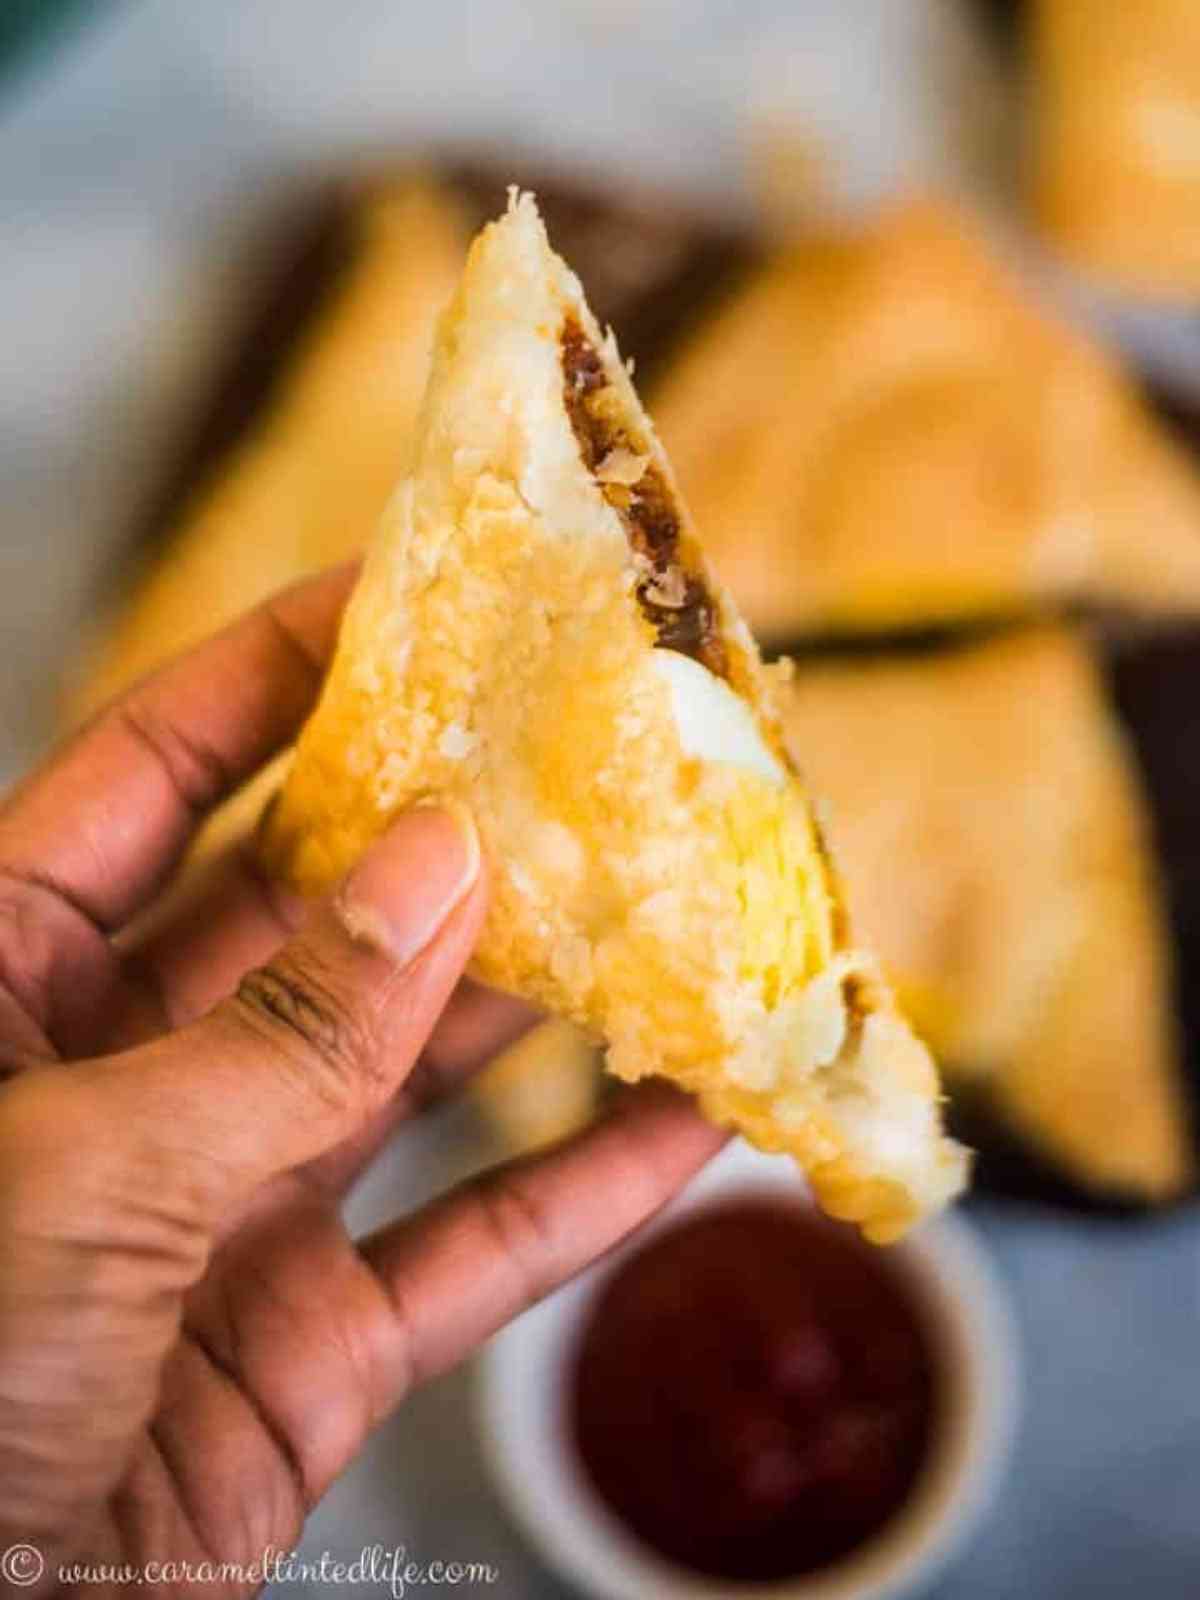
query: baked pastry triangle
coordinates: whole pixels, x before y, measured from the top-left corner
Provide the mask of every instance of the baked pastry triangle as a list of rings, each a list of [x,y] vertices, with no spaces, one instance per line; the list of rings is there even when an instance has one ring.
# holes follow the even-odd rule
[[[706,326],[673,367],[655,400],[655,418],[687,499],[704,509],[704,544],[752,628],[776,641],[820,631],[896,629],[1025,612],[1050,602],[1077,601],[1147,613],[1200,613],[1200,475],[1111,358],[1051,314],[989,248],[974,219],[947,203],[919,200],[897,205],[860,232],[807,240],[777,258]]]
[[[531,196],[513,197],[507,215],[475,240],[457,296],[441,323],[410,476],[397,491],[348,612],[328,682],[263,836],[267,865],[307,891],[330,884],[399,809],[429,795],[469,804],[490,865],[491,907],[475,961],[479,977],[572,1020],[608,1042],[610,1070],[628,1080],[661,1073],[695,1093],[710,1116],[801,1160],[823,1205],[883,1241],[953,1194],[964,1180],[964,1152],[941,1134],[934,1064],[900,1017],[870,958],[851,945],[836,885],[801,785],[789,765],[754,642],[705,566],[666,459],[611,340],[596,326],[576,279],[551,251]]]
[[[399,473],[424,386],[436,317],[453,292],[467,235],[465,223],[443,191],[416,177],[381,189],[355,216],[354,258],[325,310],[293,359],[269,408],[212,482],[202,485],[157,561],[101,635],[72,688],[68,713],[75,721],[146,672],[298,577],[353,556],[367,543]]]
[[[1033,196],[1039,219],[1054,244],[1080,269],[1137,295],[1183,302],[1190,311],[1200,291],[1200,32],[1194,0],[1138,0],[1137,4],[1086,5],[1079,0],[1034,0],[1030,33],[1034,138],[1031,142]]]
[[[977,1089],[1037,1149],[1083,1187],[1139,1199],[1167,1197],[1187,1186],[1192,1164],[1179,1049],[1173,1022],[1169,941],[1138,778],[1084,642],[1066,629],[1046,628],[924,659],[814,665],[800,668],[784,702],[785,726],[819,791],[830,799],[832,837],[845,867],[852,911],[955,1085]]]

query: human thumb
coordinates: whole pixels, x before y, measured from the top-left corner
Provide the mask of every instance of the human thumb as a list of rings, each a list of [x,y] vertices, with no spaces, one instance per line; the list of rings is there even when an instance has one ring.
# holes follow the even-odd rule
[[[420,806],[404,814],[375,842],[333,896],[315,907],[303,930],[262,967],[246,975],[234,995],[196,1023],[168,1037],[95,1065],[113,1115],[113,1095],[122,1099],[121,1115],[148,1140],[175,1153],[177,1174],[219,1205],[230,1203],[268,1178],[321,1154],[355,1133],[395,1092],[411,1071],[470,954],[482,918],[484,901],[478,836],[465,811]]]

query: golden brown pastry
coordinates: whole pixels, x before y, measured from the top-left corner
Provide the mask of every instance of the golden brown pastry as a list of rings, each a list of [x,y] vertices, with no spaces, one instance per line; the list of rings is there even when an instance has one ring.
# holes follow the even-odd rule
[[[306,891],[329,885],[399,809],[430,796],[470,806],[490,865],[490,911],[474,963],[479,977],[566,1017],[607,1042],[609,1069],[626,1080],[661,1073],[696,1093],[709,1115],[801,1160],[823,1205],[886,1240],[962,1185],[964,1153],[941,1134],[934,1064],[899,1016],[871,960],[852,945],[825,853],[781,740],[766,678],[750,636],[704,564],[665,457],[612,341],[597,328],[576,278],[550,250],[532,198],[514,196],[507,215],[475,240],[458,294],[440,323],[432,376],[414,442],[412,473],[393,498],[347,616],[326,688],[265,831],[266,862]]]
[[[1032,59],[1035,134],[1032,145],[1033,190],[1038,217],[1053,243],[1073,262],[1098,278],[1140,295],[1193,302],[1200,296],[1200,28],[1194,0],[1033,0]]]
[[[829,798],[831,834],[845,868],[852,912],[942,1063],[976,1079],[1019,1131],[1084,1185],[1144,1198],[1178,1192],[1191,1173],[1172,1007],[1170,955],[1139,784],[1119,730],[1107,711],[1096,668],[1084,644],[1068,631],[1047,628],[929,659],[804,667],[785,700],[785,727],[816,790]]]
[[[694,339],[657,396],[658,425],[688,500],[704,509],[705,546],[753,628],[775,639],[817,630],[894,628],[1023,611],[1038,602],[1080,599],[1147,612],[1200,612],[1200,478],[1183,451],[1156,425],[1130,382],[1098,348],[1042,310],[989,250],[970,219],[949,206],[921,200],[891,210],[866,231],[797,245],[771,265]]]
[[[290,581],[356,554],[366,545],[404,462],[404,453],[426,379],[435,319],[454,291],[465,241],[465,225],[447,197],[426,183],[413,180],[384,191],[362,209],[355,260],[329,309],[302,344],[275,402],[213,481],[200,490],[164,553],[104,636],[75,689],[70,710],[77,718],[129,683]]]

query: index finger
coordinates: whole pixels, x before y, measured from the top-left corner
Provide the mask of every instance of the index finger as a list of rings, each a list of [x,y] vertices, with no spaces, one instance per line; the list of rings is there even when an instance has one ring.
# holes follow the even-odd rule
[[[279,594],[116,699],[12,792],[0,808],[0,873],[47,888],[106,933],[115,930],[147,902],[182,855],[197,824],[215,804],[293,737],[316,699],[355,572],[353,563],[313,578]]]

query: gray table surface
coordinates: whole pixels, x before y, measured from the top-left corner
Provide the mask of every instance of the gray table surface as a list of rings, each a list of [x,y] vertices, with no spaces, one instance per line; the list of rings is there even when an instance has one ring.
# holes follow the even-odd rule
[[[539,0],[413,7],[374,0],[155,0],[112,8],[0,94],[0,650],[0,776],[16,773],[48,736],[61,661],[82,628],[151,472],[218,352],[243,263],[248,217],[317,164],[447,136],[514,145],[698,188],[731,205],[742,203],[745,104],[800,113],[849,154],[841,176],[847,196],[861,199],[902,178],[987,181],[967,168],[949,131],[988,103],[995,88],[958,13],[936,0],[707,0]],[[1190,1215],[1135,1227],[978,1205],[973,1216],[1011,1288],[1025,1345],[1025,1421],[1004,1495],[971,1548],[935,1591],[944,1596],[1180,1600],[1200,1594],[1200,1221]],[[469,1370],[432,1385],[391,1420],[311,1519],[304,1550],[352,1559],[364,1545],[403,1543],[419,1559],[490,1559],[503,1574],[492,1593],[548,1597],[565,1592],[523,1545],[498,1506],[475,1443]],[[454,1108],[403,1135],[361,1187],[351,1211],[363,1227],[410,1205],[492,1153],[467,1109]],[[632,26],[649,48],[628,51]]]

